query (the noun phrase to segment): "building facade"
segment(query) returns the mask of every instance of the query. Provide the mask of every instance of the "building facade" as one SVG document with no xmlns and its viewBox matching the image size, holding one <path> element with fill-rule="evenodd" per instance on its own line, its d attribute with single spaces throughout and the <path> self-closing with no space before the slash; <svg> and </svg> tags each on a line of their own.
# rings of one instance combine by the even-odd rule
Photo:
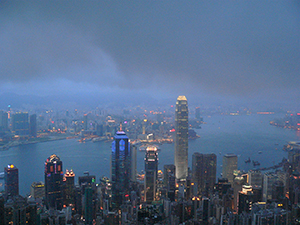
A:
<svg viewBox="0 0 300 225">
<path fill-rule="evenodd" d="M 179 96 L 177 99 L 176 105 L 175 118 L 175 153 L 174 160 L 175 158 L 176 175 L 176 179 L 181 181 L 185 181 L 188 175 L 188 125 L 189 127 L 188 118 L 188 105 L 187 100 L 185 96 Z"/>
<path fill-rule="evenodd" d="M 53 153 L 45 162 L 45 193 L 45 198 L 48 208 L 53 209 L 61 210 L 63 205 L 63 173 L 62 162 L 58 156 L 54 154 Z"/>
<path fill-rule="evenodd" d="M 208 194 L 212 191 L 213 191 L 215 183 L 216 183 L 216 172 L 217 158 L 215 154 L 205 154 L 197 153 L 197 152 L 193 154 L 192 159 L 192 180 L 196 186 L 197 190 L 197 194 L 203 196 L 208 196 Z"/>
<path fill-rule="evenodd" d="M 19 194 L 19 177 L 18 168 L 11 164 L 8 165 L 8 166 L 4 168 L 4 172 L 5 188 L 5 194 L 8 196 L 18 196 Z"/>
<path fill-rule="evenodd" d="M 223 178 L 227 178 L 229 183 L 231 183 L 231 185 L 233 185 L 234 177 L 233 173 L 235 169 L 236 171 L 237 169 L 237 155 L 233 154 L 226 154 L 223 158 L 222 176 Z"/>
<path fill-rule="evenodd" d="M 111 167 L 111 171 L 112 193 L 112 208 L 118 208 L 122 204 L 125 199 L 125 195 L 129 193 L 129 189 L 131 174 L 131 160 L 130 143 L 128 138 L 124 131 L 118 131 L 114 137 L 114 141 L 112 143 Z"/>
<path fill-rule="evenodd" d="M 158 151 L 156 147 L 152 146 L 148 146 L 146 150 L 145 161 L 145 170 L 144 189 L 144 198 L 146 203 L 150 203 L 155 200 L 156 196 L 157 183 L 158 163 Z"/>
<path fill-rule="evenodd" d="M 29 126 L 28 117 L 28 113 L 17 112 L 17 113 L 12 115 L 12 129 L 15 134 L 16 135 L 21 136 L 25 136 L 29 135 Z"/>
</svg>

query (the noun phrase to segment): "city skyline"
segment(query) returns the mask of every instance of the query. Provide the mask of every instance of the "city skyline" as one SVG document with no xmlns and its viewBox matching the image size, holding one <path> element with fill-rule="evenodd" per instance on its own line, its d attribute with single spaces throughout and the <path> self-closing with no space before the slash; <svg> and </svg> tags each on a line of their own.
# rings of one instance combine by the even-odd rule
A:
<svg viewBox="0 0 300 225">
<path fill-rule="evenodd" d="M 194 224 L 227 224 L 260 225 L 264 223 L 289 225 L 300 223 L 300 110 L 299 106 L 300 96 L 300 47 L 299 43 L 300 25 L 300 3 L 296 1 L 215 1 L 193 0 L 186 2 L 177 0 L 155 1 L 81 1 L 59 1 L 43 0 L 14 1 L 2 0 L 0 7 L 0 114 L 0 178 L 0 224 L 22 224 L 39 225 L 44 224 L 85 225 Z"/>
<path fill-rule="evenodd" d="M 73 148 L 69 151 L 66 144 L 61 151 L 74 156 L 68 166 L 73 165 L 77 167 L 85 161 L 89 164 L 83 168 L 90 168 L 90 161 L 103 150 L 110 156 L 110 178 L 103 176 L 99 179 L 104 168 L 105 158 L 96 161 L 97 174 L 92 175 L 87 171 L 75 181 L 75 172 L 67 169 L 64 176 L 63 164 L 58 155 L 53 154 L 45 160 L 44 175 L 45 186 L 42 182 L 33 182 L 30 188 L 31 196 L 25 197 L 13 193 L 19 186 L 18 175 L 13 175 L 10 180 L 5 177 L 5 187 L 12 186 L 11 192 L 7 189 L 0 197 L 0 208 L 5 209 L 4 214 L 0 215 L 0 224 L 3 220 L 15 223 L 20 219 L 30 224 L 35 225 L 31 220 L 38 218 L 37 224 L 52 220 L 62 220 L 69 224 L 71 220 L 81 225 L 94 223 L 101 224 L 145 224 L 148 220 L 166 224 L 179 224 L 186 221 L 198 223 L 205 223 L 210 220 L 239 222 L 248 218 L 264 219 L 263 210 L 269 209 L 268 221 L 281 221 L 281 224 L 289 224 L 298 218 L 285 202 L 294 205 L 297 203 L 298 189 L 289 187 L 298 187 L 299 156 L 300 142 L 290 142 L 286 147 L 289 157 L 268 168 L 262 166 L 256 161 L 254 151 L 251 155 L 254 170 L 239 170 L 238 164 L 244 163 L 244 167 L 249 168 L 250 157 L 246 160 L 238 163 L 238 159 L 241 155 L 224 153 L 212 154 L 212 148 L 204 147 L 202 137 L 197 144 L 197 133 L 203 130 L 204 140 L 216 138 L 218 134 L 225 134 L 224 138 L 214 142 L 218 151 L 228 151 L 228 146 L 224 145 L 224 140 L 228 140 L 227 132 L 223 128 L 237 125 L 247 117 L 252 121 L 251 126 L 256 124 L 263 128 L 268 137 L 263 139 L 245 137 L 250 142 L 264 143 L 271 135 L 265 130 L 267 126 L 275 129 L 273 135 L 280 129 L 287 131 L 270 122 L 262 124 L 262 121 L 254 121 L 273 114 L 269 112 L 250 114 L 221 114 L 213 117 L 219 118 L 218 125 L 221 130 L 212 135 L 207 133 L 215 123 L 210 123 L 211 115 L 203 118 L 200 110 L 196 106 L 194 118 L 189 120 L 188 102 L 185 96 L 178 96 L 176 106 L 170 107 L 173 113 L 170 118 L 164 113 L 149 111 L 151 115 L 147 116 L 147 111 L 138 107 L 134 113 L 124 110 L 121 114 L 127 118 L 110 116 L 106 111 L 100 117 L 96 111 L 86 114 L 77 110 L 73 112 L 65 111 L 63 115 L 64 120 L 60 120 L 58 112 L 54 118 L 45 123 L 45 118 L 36 120 L 36 114 L 31 115 L 35 118 L 30 120 L 33 130 L 38 130 L 30 135 L 28 119 L 32 117 L 27 113 L 11 113 L 9 106 L 8 113 L 1 113 L 2 129 L 2 137 L 8 144 L 18 142 L 20 149 L 23 144 L 35 140 L 45 141 L 46 132 L 54 132 L 63 139 L 77 138 L 84 150 L 76 153 Z M 113 142 L 104 149 L 98 147 L 93 154 L 88 154 L 89 148 L 96 144 L 86 145 L 92 140 Z M 27 126 L 20 126 L 21 130 L 27 130 L 26 134 L 17 133 L 16 126 L 8 126 L 7 122 L 21 124 L 25 121 Z M 135 160 L 143 161 L 145 171 L 137 174 L 135 180 L 134 175 L 137 171 Z M 223 176 L 216 181 L 218 162 L 223 154 L 223 165 L 218 166 L 223 169 Z M 235 143 L 231 151 L 240 151 L 249 154 L 243 141 L 241 147 Z M 164 158 L 174 154 L 175 165 L 170 164 Z M 290 124 L 298 126 L 300 116 L 296 114 Z M 52 130 L 45 131 L 35 128 L 47 125 L 53 126 Z M 144 156 L 144 161 L 137 153 L 137 145 Z M 11 216 L 24 211 L 29 212 L 19 217 Z M 162 161 L 158 161 L 158 153 L 162 149 Z M 192 155 L 192 167 L 188 168 L 188 160 Z M 37 153 L 33 147 L 38 143 L 34 142 L 29 148 Z M 148 146 L 156 142 L 162 147 Z M 189 138 L 192 149 L 187 151 Z M 261 156 L 262 152 L 256 147 L 257 155 Z M 296 133 L 295 127 L 289 127 L 291 132 Z M 165 170 L 158 170 L 160 162 Z M 74 132 L 70 127 L 70 120 L 74 126 Z M 189 127 L 198 131 L 188 132 Z M 12 115 L 12 119 L 5 120 L 8 115 Z M 175 180 L 176 169 L 180 172 Z M 138 120 L 137 112 L 143 116 Z M 248 134 L 256 135 L 257 130 Z M 253 151 L 253 143 L 248 145 Z M 63 129 L 55 128 L 59 124 Z M 273 204 L 278 205 L 274 211 Z M 260 179 L 263 173 L 264 182 Z M 9 168 L 17 168 L 10 164 Z M 13 117 L 22 116 L 17 120 Z M 81 160 L 84 155 L 87 160 Z M 54 144 L 56 151 L 60 151 Z M 168 144 L 172 144 L 168 150 Z M 75 162 L 79 156 L 79 162 Z M 201 129 L 200 125 L 206 127 Z M 4 129 L 10 127 L 9 131 Z M 233 137 L 230 142 L 235 141 Z M 264 157 L 259 158 L 264 161 Z"/>
</svg>

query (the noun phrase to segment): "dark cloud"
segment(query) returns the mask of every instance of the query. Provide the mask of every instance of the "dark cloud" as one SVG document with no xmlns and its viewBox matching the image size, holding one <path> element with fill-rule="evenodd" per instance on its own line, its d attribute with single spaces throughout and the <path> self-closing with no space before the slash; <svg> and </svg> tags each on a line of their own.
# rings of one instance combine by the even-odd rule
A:
<svg viewBox="0 0 300 225">
<path fill-rule="evenodd" d="M 300 83 L 300 45 L 299 41 L 300 27 L 299 4 L 295 1 L 173 1 L 23 1 L 2 1 L 0 12 L 0 50 L 0 75 L 1 82 L 22 83 L 37 81 L 47 84 L 47 80 L 65 79 L 73 82 L 95 84 L 99 87 L 110 87 L 120 89 L 144 89 L 149 92 L 195 95 L 205 94 L 252 98 L 263 95 L 269 98 L 290 95 L 299 98 L 298 88 Z"/>
</svg>

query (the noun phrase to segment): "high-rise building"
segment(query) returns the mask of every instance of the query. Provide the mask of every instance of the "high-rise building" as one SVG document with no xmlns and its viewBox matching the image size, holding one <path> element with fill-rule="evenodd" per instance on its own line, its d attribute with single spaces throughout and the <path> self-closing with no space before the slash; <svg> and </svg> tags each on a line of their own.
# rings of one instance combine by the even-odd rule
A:
<svg viewBox="0 0 300 225">
<path fill-rule="evenodd" d="M 88 114 L 84 114 L 83 120 L 83 124 L 84 128 L 82 128 L 86 131 L 88 128 Z"/>
<path fill-rule="evenodd" d="M 29 134 L 34 137 L 38 136 L 37 135 L 37 127 L 36 118 L 36 114 L 34 114 L 30 116 L 29 127 Z"/>
<path fill-rule="evenodd" d="M 8 166 L 4 168 L 4 172 L 5 188 L 5 194 L 8 196 L 18 196 L 19 194 L 19 181 L 18 168 L 11 164 L 8 165 Z"/>
<path fill-rule="evenodd" d="M 112 143 L 111 167 L 111 171 L 112 193 L 112 208 L 118 208 L 122 204 L 125 199 L 125 195 L 129 194 L 129 189 L 131 174 L 131 160 L 130 143 L 128 138 L 124 131 L 118 131 L 114 137 L 114 141 Z"/>
<path fill-rule="evenodd" d="M 251 207 L 253 202 L 254 196 L 251 185 L 244 185 L 243 184 L 242 189 L 238 194 L 238 214 L 242 214 L 240 213 L 245 212 L 249 213 L 250 210 L 251 212 Z"/>
<path fill-rule="evenodd" d="M 135 182 L 136 181 L 137 169 L 137 147 L 136 145 L 132 145 L 131 148 L 131 181 Z"/>
<path fill-rule="evenodd" d="M 63 197 L 63 173 L 62 162 L 58 156 L 54 154 L 53 153 L 45 162 L 45 191 L 46 203 L 48 207 L 48 208 L 60 210 L 62 209 Z"/>
<path fill-rule="evenodd" d="M 76 204 L 75 203 L 75 174 L 72 169 L 70 170 L 66 170 L 66 172 L 64 176 L 65 186 L 64 191 L 65 195 L 64 193 L 65 205 L 67 206 Z"/>
<path fill-rule="evenodd" d="M 175 165 L 171 164 L 169 165 L 164 165 L 164 186 L 165 186 L 167 190 L 167 194 L 168 198 L 172 201 L 175 201 L 176 182 L 175 175 L 175 169 L 176 171 Z"/>
<path fill-rule="evenodd" d="M 233 154 L 226 154 L 223 158 L 223 165 L 222 176 L 223 178 L 227 178 L 229 183 L 231 183 L 231 185 L 233 185 L 234 177 L 233 173 L 235 169 L 236 171 L 237 169 L 237 164 L 238 158 L 237 160 L 237 155 Z"/>
<path fill-rule="evenodd" d="M 145 163 L 145 177 L 144 184 L 145 202 L 150 203 L 155 200 L 156 196 L 157 181 L 158 163 L 158 149 L 154 146 L 149 146 L 146 148 Z"/>
<path fill-rule="evenodd" d="M 8 131 L 8 113 L 3 111 L 0 111 L 0 131 Z"/>
<path fill-rule="evenodd" d="M 28 117 L 28 113 L 17 112 L 17 113 L 12 115 L 12 129 L 15 133 L 15 135 L 24 136 L 29 135 L 29 128 Z"/>
<path fill-rule="evenodd" d="M 176 105 L 175 118 L 175 155 L 174 160 L 175 158 L 176 175 L 176 179 L 181 181 L 185 181 L 187 176 L 188 176 L 188 125 L 189 127 L 188 118 L 188 105 L 187 100 L 185 96 L 179 96 L 177 99 Z"/>
<path fill-rule="evenodd" d="M 248 173 L 249 180 L 248 182 L 251 186 L 258 187 L 262 187 L 263 177 L 263 175 L 261 171 L 259 170 L 249 170 Z"/>
<path fill-rule="evenodd" d="M 278 176 L 274 173 L 270 172 L 266 172 L 264 175 L 263 180 L 263 201 L 271 200 L 272 198 L 272 196 L 273 186 L 276 181 L 278 181 Z"/>
<path fill-rule="evenodd" d="M 90 225 L 94 224 L 93 223 L 93 191 L 92 187 L 86 187 L 84 193 L 84 212 L 85 224 Z"/>
<path fill-rule="evenodd" d="M 41 199 L 45 197 L 45 186 L 43 182 L 33 182 L 30 189 L 30 195 L 34 198 L 39 198 Z"/>
<path fill-rule="evenodd" d="M 197 188 L 197 194 L 200 195 L 208 196 L 209 193 L 214 190 L 213 189 L 216 182 L 216 172 L 217 158 L 215 154 L 201 154 L 197 152 L 193 154 L 192 161 L 192 180 L 195 184 Z"/>
<path fill-rule="evenodd" d="M 195 110 L 195 118 L 197 119 L 201 119 L 200 108 L 201 107 L 196 107 Z"/>
<path fill-rule="evenodd" d="M 10 201 L 7 201 L 5 205 L 4 206 L 4 210 L 2 211 L 4 215 L 4 223 L 2 224 L 27 224 L 36 225 L 37 223 L 37 206 L 35 202 L 30 202 L 25 198 L 19 195 L 20 196 L 15 196 L 10 199 Z"/>
</svg>

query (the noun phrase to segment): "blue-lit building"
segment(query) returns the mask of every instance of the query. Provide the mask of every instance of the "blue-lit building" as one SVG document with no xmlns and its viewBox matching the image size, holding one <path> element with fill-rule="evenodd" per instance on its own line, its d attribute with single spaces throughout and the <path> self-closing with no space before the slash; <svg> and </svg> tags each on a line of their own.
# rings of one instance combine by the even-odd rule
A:
<svg viewBox="0 0 300 225">
<path fill-rule="evenodd" d="M 54 154 L 53 154 L 46 160 L 45 165 L 45 191 L 46 203 L 48 207 L 48 208 L 60 210 L 62 209 L 63 201 L 63 173 L 62 162 L 58 156 Z"/>
<path fill-rule="evenodd" d="M 112 193 L 112 208 L 118 208 L 123 202 L 128 195 L 129 197 L 129 190 L 131 174 L 131 160 L 130 143 L 126 134 L 122 131 L 118 131 L 114 137 L 114 141 L 112 143 L 111 167 L 111 171 Z"/>
</svg>

